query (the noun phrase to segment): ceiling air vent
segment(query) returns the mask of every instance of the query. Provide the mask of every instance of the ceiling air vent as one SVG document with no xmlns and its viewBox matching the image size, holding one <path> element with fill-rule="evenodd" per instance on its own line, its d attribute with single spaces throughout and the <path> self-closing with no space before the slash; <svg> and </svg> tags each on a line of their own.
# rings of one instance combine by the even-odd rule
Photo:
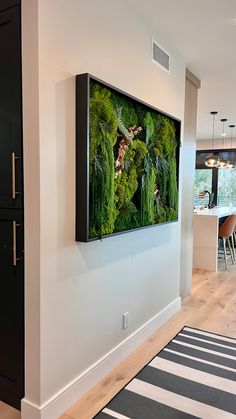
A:
<svg viewBox="0 0 236 419">
<path fill-rule="evenodd" d="M 160 67 L 165 71 L 169 73 L 170 73 L 170 56 L 156 41 L 152 40 L 152 62 L 154 63 Z"/>
</svg>

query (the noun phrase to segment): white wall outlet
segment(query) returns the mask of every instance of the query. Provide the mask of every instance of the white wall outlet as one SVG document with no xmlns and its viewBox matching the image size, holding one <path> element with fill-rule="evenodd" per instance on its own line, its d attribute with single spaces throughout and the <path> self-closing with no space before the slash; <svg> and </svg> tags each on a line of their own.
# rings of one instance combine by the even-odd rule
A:
<svg viewBox="0 0 236 419">
<path fill-rule="evenodd" d="M 127 312 L 123 314 L 123 329 L 129 328 L 128 327 L 128 314 L 130 313 Z"/>
</svg>

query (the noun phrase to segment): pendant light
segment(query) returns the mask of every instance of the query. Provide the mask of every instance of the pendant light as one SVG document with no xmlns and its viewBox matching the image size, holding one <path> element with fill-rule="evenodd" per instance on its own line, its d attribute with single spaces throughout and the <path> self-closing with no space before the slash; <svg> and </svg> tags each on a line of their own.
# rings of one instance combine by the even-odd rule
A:
<svg viewBox="0 0 236 419">
<path fill-rule="evenodd" d="M 212 154 L 205 159 L 205 165 L 210 168 L 217 167 L 219 162 L 219 158 L 216 154 L 215 156 L 213 151 L 214 147 L 214 143 L 215 127 L 215 116 L 216 116 L 218 112 L 216 111 L 211 111 L 210 113 L 212 116 L 213 123 L 212 140 Z"/>
<path fill-rule="evenodd" d="M 222 157 L 219 161 L 217 165 L 218 168 L 223 169 L 228 168 L 228 166 L 229 162 L 223 158 L 223 154 Z M 224 150 L 224 146 L 225 140 L 224 140 L 226 135 L 225 130 L 225 123 L 227 120 L 228 119 L 224 118 L 222 119 L 221 120 L 221 121 L 223 125 L 223 127 L 222 134 L 221 134 L 223 138 L 222 149 L 222 153 Z"/>
<path fill-rule="evenodd" d="M 233 134 L 233 130 L 235 127 L 235 125 L 229 125 L 229 127 L 231 130 L 231 139 L 230 148 L 232 151 L 232 142 Z M 227 165 L 227 168 L 231 169 L 235 168 L 235 164 L 234 163 L 229 161 Z"/>
</svg>

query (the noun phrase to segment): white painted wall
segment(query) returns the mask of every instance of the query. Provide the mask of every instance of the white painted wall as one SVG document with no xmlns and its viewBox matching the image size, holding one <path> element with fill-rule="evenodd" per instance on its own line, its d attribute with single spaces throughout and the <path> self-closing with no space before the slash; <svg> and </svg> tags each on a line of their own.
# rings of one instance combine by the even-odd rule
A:
<svg viewBox="0 0 236 419">
<path fill-rule="evenodd" d="M 31 407 L 38 411 L 88 368 L 154 316 L 178 298 L 180 273 L 180 223 L 164 225 L 87 244 L 74 242 L 75 219 L 75 74 L 88 72 L 180 119 L 184 117 L 185 63 L 157 33 L 151 33 L 147 25 L 128 7 L 125 0 L 102 0 L 98 2 L 91 0 L 38 0 L 38 35 L 39 63 L 38 68 L 30 68 L 31 78 L 39 71 L 39 120 L 38 131 L 34 136 L 34 130 L 29 123 L 32 117 L 29 107 L 31 100 L 33 107 L 35 98 L 29 90 L 30 81 L 27 77 L 27 58 L 32 52 L 25 38 L 23 63 L 25 103 L 29 106 L 24 111 L 24 136 L 31 138 L 32 144 L 25 143 L 26 212 L 27 216 L 26 231 L 28 250 L 26 248 L 26 266 L 32 266 L 30 247 L 36 242 L 40 247 L 38 258 L 34 263 L 34 271 L 26 269 L 26 369 L 32 373 L 26 376 L 26 396 L 23 406 L 23 417 L 33 419 Z M 151 63 L 150 52 L 152 36 L 159 41 L 171 54 L 172 71 L 170 76 Z M 40 311 L 40 325 L 35 317 L 28 322 L 34 307 L 27 292 L 32 280 L 37 282 L 36 288 L 40 290 L 39 307 L 34 308 Z M 30 157 L 32 147 L 39 162 L 39 169 L 35 173 L 40 179 L 35 192 L 29 182 L 32 175 Z M 29 6 L 37 9 L 37 0 L 23 0 L 23 22 L 28 20 Z M 34 346 L 34 334 L 40 343 L 40 355 L 39 366 L 29 352 Z M 40 194 L 40 204 L 34 217 L 31 202 L 35 194 Z M 122 314 L 129 311 L 129 329 L 122 330 Z M 37 33 L 37 24 L 33 29 L 23 28 L 23 37 L 30 36 L 30 31 Z M 31 235 L 35 223 L 39 231 L 38 238 Z M 38 86 L 31 83 L 31 87 L 37 95 Z M 39 135 L 39 148 L 37 141 Z"/>
<path fill-rule="evenodd" d="M 211 150 L 212 148 L 212 140 L 210 139 L 205 139 L 201 140 L 197 140 L 196 145 L 196 150 Z M 223 149 L 223 143 L 222 138 L 216 138 L 214 141 L 214 149 Z M 231 144 L 230 133 L 225 139 L 224 143 L 224 147 L 225 149 L 229 149 L 231 148 Z M 236 138 L 232 138 L 232 148 L 236 148 Z"/>
<path fill-rule="evenodd" d="M 185 100 L 185 112 L 184 133 L 182 155 L 182 165 L 184 174 L 182 184 L 182 203 L 181 226 L 181 258 L 180 281 L 180 293 L 182 300 L 190 295 L 192 284 L 193 251 L 193 209 L 194 187 L 195 162 L 196 150 L 196 132 L 197 106 L 198 86 L 186 77 Z"/>
<path fill-rule="evenodd" d="M 23 94 L 23 122 L 24 132 L 23 136 L 24 148 L 24 191 L 25 207 L 24 211 L 25 235 L 25 360 L 25 393 L 30 394 L 30 398 L 40 404 L 40 381 L 41 355 L 40 296 L 41 292 L 40 261 L 40 172 L 39 117 L 39 81 L 38 42 L 38 15 L 37 4 L 38 0 L 31 0 L 22 2 L 22 60 L 23 70 L 22 74 Z"/>
</svg>

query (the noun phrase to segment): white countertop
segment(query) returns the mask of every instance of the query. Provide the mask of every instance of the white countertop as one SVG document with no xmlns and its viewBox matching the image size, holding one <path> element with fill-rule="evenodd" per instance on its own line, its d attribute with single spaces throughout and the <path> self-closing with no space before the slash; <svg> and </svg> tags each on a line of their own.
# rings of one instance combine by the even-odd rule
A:
<svg viewBox="0 0 236 419">
<path fill-rule="evenodd" d="M 195 209 L 194 212 L 194 216 L 202 216 L 200 215 L 209 216 L 214 216 L 219 218 L 227 216 L 231 214 L 236 213 L 236 208 L 234 207 L 215 207 L 211 209 L 206 208 L 199 210 L 201 209 Z"/>
</svg>

